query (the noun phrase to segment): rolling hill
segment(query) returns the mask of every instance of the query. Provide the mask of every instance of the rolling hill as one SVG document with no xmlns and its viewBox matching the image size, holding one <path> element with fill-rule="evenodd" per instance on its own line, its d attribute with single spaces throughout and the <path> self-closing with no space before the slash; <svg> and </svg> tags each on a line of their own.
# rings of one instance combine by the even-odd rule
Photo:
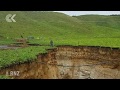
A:
<svg viewBox="0 0 120 90">
<path fill-rule="evenodd" d="M 96 15 L 92 15 L 74 16 L 73 17 L 62 13 L 45 11 L 30 11 L 32 12 L 26 11 L 1 11 L 0 14 L 0 38 L 9 39 L 21 38 L 21 35 L 25 38 L 32 36 L 36 39 L 39 39 L 37 40 L 33 40 L 34 42 L 45 43 L 45 44 L 49 42 L 51 39 L 55 41 L 58 45 L 61 44 L 74 44 L 72 43 L 79 44 L 77 43 L 85 45 L 87 44 L 99 45 L 103 44 L 105 45 L 107 44 L 103 42 L 106 41 L 108 42 L 111 41 L 111 40 L 116 42 L 118 47 L 118 45 L 120 45 L 118 42 L 120 37 L 120 24 L 119 19 L 120 21 L 120 16 L 110 16 Z M 16 14 L 15 20 L 18 21 L 15 23 L 9 23 L 5 21 L 5 16 L 8 14 Z M 114 42 L 115 46 L 117 45 Z"/>
</svg>

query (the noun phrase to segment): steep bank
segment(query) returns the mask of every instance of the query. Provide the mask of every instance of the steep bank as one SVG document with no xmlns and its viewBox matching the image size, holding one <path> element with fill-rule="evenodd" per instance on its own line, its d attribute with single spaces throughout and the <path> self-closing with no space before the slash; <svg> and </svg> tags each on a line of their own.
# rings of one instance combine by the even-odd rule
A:
<svg viewBox="0 0 120 90">
<path fill-rule="evenodd" d="M 60 79 L 66 78 L 75 79 L 99 79 L 113 78 L 115 79 L 120 78 L 120 49 L 115 48 L 99 47 L 93 47 L 77 46 L 79 47 L 71 46 L 60 46 L 54 49 L 48 50 L 48 53 L 38 55 L 38 57 L 37 61 L 26 63 L 18 65 L 14 65 L 9 67 L 5 69 L 0 70 L 0 74 L 5 76 L 6 72 L 17 71 L 19 71 L 19 76 L 16 76 L 14 75 L 10 77 L 21 79 L 21 78 L 25 79 L 29 79 L 33 78 L 38 79 Z"/>
</svg>

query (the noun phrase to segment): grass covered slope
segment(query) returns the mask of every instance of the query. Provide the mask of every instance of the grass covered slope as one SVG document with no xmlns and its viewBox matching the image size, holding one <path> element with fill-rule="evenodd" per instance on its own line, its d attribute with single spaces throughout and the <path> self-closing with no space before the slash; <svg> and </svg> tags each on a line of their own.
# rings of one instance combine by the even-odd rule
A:
<svg viewBox="0 0 120 90">
<path fill-rule="evenodd" d="M 6 20 L 0 22 L 0 26 L 3 26 L 1 27 L 0 28 L 0 32 L 1 30 L 0 36 L 14 38 L 20 37 L 20 35 L 23 35 L 24 37 L 31 36 L 31 35 L 37 38 L 38 37 L 44 37 L 48 38 L 52 37 L 56 37 L 58 38 L 65 35 L 70 36 L 71 34 L 71 32 L 75 34 L 77 33 L 75 32 L 79 32 L 83 33 L 82 32 L 87 30 L 87 29 L 80 24 L 78 19 L 68 16 L 64 14 L 52 12 L 1 12 L 0 13 L 2 13 L 1 18 L 4 18 L 7 14 L 12 13 L 16 14 L 15 20 L 18 22 L 14 23 L 9 23 L 5 21 Z M 81 27 L 79 26 L 81 25 Z"/>
<path fill-rule="evenodd" d="M 4 39 L 5 40 L 0 41 L 0 43 L 7 43 L 3 41 L 8 41 L 6 40 L 5 39 L 10 39 L 21 38 L 21 34 L 24 38 L 30 37 L 28 36 L 32 36 L 36 39 L 30 41 L 30 42 L 35 43 L 37 43 L 45 45 L 47 44 L 48 45 L 50 40 L 52 39 L 55 43 L 55 45 L 87 45 L 104 46 L 119 47 L 120 45 L 120 39 L 119 41 L 120 33 L 120 21 L 119 23 L 120 16 L 111 16 L 93 15 L 88 15 L 78 16 L 72 17 L 61 13 L 53 12 L 42 12 L 44 11 L 35 12 L 19 11 L 15 12 L 1 11 L 0 14 L 0 19 L 1 17 L 0 24 L 0 38 Z M 18 21 L 15 23 L 9 23 L 5 21 L 5 16 L 8 14 L 16 14 L 15 20 Z M 91 22 L 91 20 L 94 21 L 100 21 L 98 22 Z"/>
<path fill-rule="evenodd" d="M 51 48 L 52 49 L 51 47 L 47 46 L 37 46 L 39 47 L 35 46 L 34 47 L 30 47 L 22 48 L 14 50 L 1 50 L 0 53 L 0 68 L 7 67 L 10 65 L 14 64 L 18 64 L 31 61 L 36 60 L 37 60 L 37 55 L 40 53 L 47 53 L 46 49 L 47 49 Z"/>
<path fill-rule="evenodd" d="M 81 21 L 81 22 L 86 24 L 89 25 L 91 26 L 89 27 L 93 30 L 90 31 L 92 31 L 96 34 L 100 33 L 98 34 L 101 34 L 98 36 L 103 37 L 120 37 L 120 15 L 116 16 L 112 16 L 98 15 L 83 15 L 79 16 L 72 16 L 75 17 Z"/>
</svg>

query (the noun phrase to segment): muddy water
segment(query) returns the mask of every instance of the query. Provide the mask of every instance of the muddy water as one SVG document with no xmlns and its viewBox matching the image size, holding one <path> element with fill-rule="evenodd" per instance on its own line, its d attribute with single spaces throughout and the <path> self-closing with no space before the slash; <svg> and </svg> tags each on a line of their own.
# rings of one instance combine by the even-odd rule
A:
<svg viewBox="0 0 120 90">
<path fill-rule="evenodd" d="M 7 68 L 3 69 L 0 70 L 0 74 L 5 75 L 6 75 L 6 71 L 8 75 L 9 74 L 10 77 L 20 79 L 120 79 L 120 49 L 116 49 L 100 47 L 86 47 L 82 46 L 78 47 L 68 46 L 60 46 L 52 50 L 48 50 L 48 53 L 38 55 L 38 59 L 36 61 L 32 62 L 28 62 L 23 64 L 17 65 L 13 65 Z M 19 75 L 14 74 L 10 75 L 11 71 L 19 71 Z"/>
<path fill-rule="evenodd" d="M 9 46 L 5 45 L 0 45 L 0 50 L 4 50 L 11 49 L 16 49 L 21 47 L 19 47 Z"/>
</svg>

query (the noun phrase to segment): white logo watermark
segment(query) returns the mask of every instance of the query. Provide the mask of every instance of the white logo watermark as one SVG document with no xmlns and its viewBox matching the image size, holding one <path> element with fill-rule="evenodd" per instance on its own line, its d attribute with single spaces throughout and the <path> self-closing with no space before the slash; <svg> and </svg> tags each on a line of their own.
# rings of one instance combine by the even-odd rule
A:
<svg viewBox="0 0 120 90">
<path fill-rule="evenodd" d="M 6 71 L 6 76 L 20 76 L 20 71 Z"/>
<path fill-rule="evenodd" d="M 9 14 L 5 16 L 7 17 L 5 18 L 7 22 L 16 22 L 14 19 L 16 15 L 16 14 L 11 15 L 13 14 Z"/>
</svg>

